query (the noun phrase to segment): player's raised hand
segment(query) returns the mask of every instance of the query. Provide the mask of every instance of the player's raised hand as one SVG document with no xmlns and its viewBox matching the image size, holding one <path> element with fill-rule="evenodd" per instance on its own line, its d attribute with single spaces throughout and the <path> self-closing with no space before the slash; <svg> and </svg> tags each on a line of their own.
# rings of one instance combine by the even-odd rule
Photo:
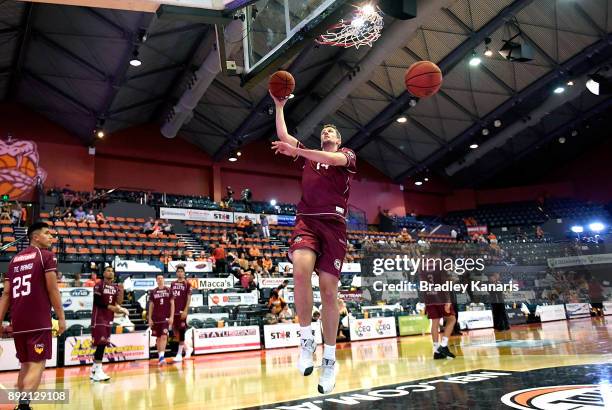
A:
<svg viewBox="0 0 612 410">
<path fill-rule="evenodd" d="M 297 148 L 285 142 L 279 141 L 275 141 L 273 142 L 272 143 L 272 148 L 275 152 L 275 154 L 280 154 L 278 153 L 288 156 L 295 157 L 297 154 Z"/>
<path fill-rule="evenodd" d="M 269 93 L 274 102 L 277 107 L 284 107 L 288 100 L 288 98 L 282 99 L 280 99 L 276 97 L 269 91 Z"/>
</svg>

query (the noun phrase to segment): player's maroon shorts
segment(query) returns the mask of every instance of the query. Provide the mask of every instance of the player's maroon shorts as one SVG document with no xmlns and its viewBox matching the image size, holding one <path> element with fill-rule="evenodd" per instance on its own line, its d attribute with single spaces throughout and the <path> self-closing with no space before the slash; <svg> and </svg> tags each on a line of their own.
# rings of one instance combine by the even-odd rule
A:
<svg viewBox="0 0 612 410">
<path fill-rule="evenodd" d="M 180 331 L 184 331 L 187 329 L 187 325 L 186 320 L 182 320 L 180 314 L 174 316 L 172 329 L 176 336 Z"/>
<path fill-rule="evenodd" d="M 168 321 L 164 321 L 162 322 L 154 322 L 152 328 L 151 327 L 152 332 L 152 336 L 157 337 L 163 336 L 164 335 L 168 335 L 169 331 L 169 326 Z"/>
<path fill-rule="evenodd" d="M 13 334 L 16 351 L 16 356 L 20 363 L 31 362 L 39 362 L 51 359 L 52 353 L 52 338 L 51 329 L 21 333 Z"/>
<path fill-rule="evenodd" d="M 93 341 L 94 346 L 104 345 L 108 345 L 110 343 L 111 331 L 111 326 L 98 324 L 93 327 L 92 331 L 92 335 Z"/>
<path fill-rule="evenodd" d="M 342 220 L 331 218 L 320 218 L 316 216 L 298 216 L 295 225 L 290 243 L 289 258 L 291 260 L 293 251 L 306 248 L 313 250 L 317 255 L 315 269 L 318 273 L 322 271 L 332 274 L 339 277 L 346 252 L 347 242 L 346 224 Z"/>
<path fill-rule="evenodd" d="M 432 304 L 427 306 L 426 304 L 425 311 L 429 319 L 439 319 L 445 317 L 454 316 L 455 312 L 451 303 L 450 308 L 450 312 L 445 311 L 445 304 Z"/>
</svg>

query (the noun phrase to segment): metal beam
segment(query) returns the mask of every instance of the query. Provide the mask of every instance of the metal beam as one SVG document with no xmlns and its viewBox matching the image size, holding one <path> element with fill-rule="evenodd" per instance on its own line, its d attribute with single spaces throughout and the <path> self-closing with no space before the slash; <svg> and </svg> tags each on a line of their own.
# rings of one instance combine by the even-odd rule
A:
<svg viewBox="0 0 612 410">
<path fill-rule="evenodd" d="M 67 100 L 86 114 L 90 116 L 95 117 L 95 111 L 62 90 L 33 73 L 26 69 L 22 69 L 24 74 L 58 95 L 63 98 Z"/>
<path fill-rule="evenodd" d="M 606 51 L 609 52 L 599 57 L 604 59 L 608 58 L 612 45 L 605 40 L 602 40 L 589 46 L 573 57 L 548 73 L 541 77 L 532 84 L 510 98 L 488 114 L 482 120 L 483 123 L 488 123 L 500 117 L 508 111 L 515 109 L 517 105 L 541 92 L 550 88 L 552 84 L 556 83 L 566 72 L 571 71 L 576 75 L 580 69 L 586 70 L 594 64 L 586 60 Z M 464 145 L 478 133 L 482 127 L 480 123 L 476 123 L 464 131 L 449 143 L 449 149 L 454 149 Z M 447 150 L 438 150 L 431 155 L 422 163 L 420 168 L 425 168 L 429 167 L 441 159 L 446 155 Z M 401 180 L 411 175 L 419 170 L 409 170 L 397 177 Z"/>
<path fill-rule="evenodd" d="M 74 53 L 55 41 L 48 37 L 43 33 L 35 30 L 32 34 L 35 38 L 40 39 L 52 48 L 53 48 L 83 67 L 91 71 L 99 76 L 102 80 L 107 80 L 108 75 L 102 70 L 97 66 L 87 61 L 81 57 Z"/>
<path fill-rule="evenodd" d="M 120 34 L 123 38 L 127 39 L 131 39 L 133 33 L 107 17 L 102 14 L 96 9 L 89 7 L 82 7 L 82 9 L 89 13 L 95 18 L 99 20 Z"/>
<path fill-rule="evenodd" d="M 186 65 L 181 63 L 176 64 L 147 71 L 127 77 L 125 81 L 129 81 L 139 79 L 158 74 L 181 69 L 185 69 Z"/>
<path fill-rule="evenodd" d="M 165 99 L 162 97 L 157 97 L 148 99 L 113 110 L 106 113 L 106 118 L 112 118 L 117 115 L 132 110 L 146 106 L 161 102 Z"/>
<path fill-rule="evenodd" d="M 198 23 L 196 24 L 190 24 L 175 28 L 154 33 L 151 34 L 148 38 L 149 40 L 161 37 L 192 31 L 201 29 L 205 29 L 207 26 L 206 24 Z"/>
<path fill-rule="evenodd" d="M 216 130 L 225 136 L 228 136 L 230 133 L 227 129 L 206 117 L 202 114 L 198 112 L 197 108 L 193 110 L 194 116 L 196 119 Z"/>
<path fill-rule="evenodd" d="M 380 142 L 395 153 L 398 154 L 408 161 L 411 165 L 418 165 L 418 163 L 415 159 L 410 156 L 393 144 L 388 141 L 384 136 L 379 136 L 377 140 L 379 142 Z"/>
<path fill-rule="evenodd" d="M 593 19 L 584 9 L 581 5 L 577 2 L 573 4 L 575 9 L 582 18 L 587 23 L 594 28 L 595 28 L 599 35 L 603 39 L 607 39 L 609 35 L 605 30 L 596 23 Z"/>
<path fill-rule="evenodd" d="M 236 101 L 238 102 L 244 107 L 248 109 L 253 109 L 253 103 L 249 100 L 236 92 L 232 89 L 220 81 L 216 79 L 211 83 Z"/>
<path fill-rule="evenodd" d="M 24 10 L 21 21 L 21 36 L 19 46 L 15 48 L 15 52 L 13 58 L 14 63 L 13 64 L 11 76 L 10 75 L 7 97 L 12 100 L 16 95 L 18 83 L 25 59 L 28 44 L 29 44 L 33 24 L 34 4 L 29 2 L 24 4 Z"/>
</svg>

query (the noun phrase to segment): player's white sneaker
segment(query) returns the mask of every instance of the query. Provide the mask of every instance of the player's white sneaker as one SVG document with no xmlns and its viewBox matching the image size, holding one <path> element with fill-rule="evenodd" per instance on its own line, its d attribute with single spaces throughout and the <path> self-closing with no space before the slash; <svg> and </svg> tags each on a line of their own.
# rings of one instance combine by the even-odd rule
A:
<svg viewBox="0 0 612 410">
<path fill-rule="evenodd" d="M 303 376 L 308 376 L 313 373 L 314 365 L 314 354 L 317 347 L 316 343 L 314 339 L 301 339 L 301 344 L 300 355 L 298 360 L 297 367 L 300 372 Z"/>
<path fill-rule="evenodd" d="M 110 380 L 110 376 L 109 376 L 104 372 L 102 368 L 99 368 L 99 369 L 91 373 L 90 377 L 91 379 L 92 380 L 96 382 L 101 381 L 106 381 Z"/>
<path fill-rule="evenodd" d="M 330 393 L 335 387 L 336 379 L 337 365 L 335 360 L 326 359 L 324 358 L 322 362 L 320 378 L 319 377 L 318 392 L 324 394 Z"/>
<path fill-rule="evenodd" d="M 178 354 L 174 357 L 173 362 L 182 362 L 183 359 L 182 354 Z"/>
<path fill-rule="evenodd" d="M 187 347 L 186 347 L 185 351 L 185 355 L 184 359 L 190 359 L 193 352 L 193 348 Z"/>
</svg>

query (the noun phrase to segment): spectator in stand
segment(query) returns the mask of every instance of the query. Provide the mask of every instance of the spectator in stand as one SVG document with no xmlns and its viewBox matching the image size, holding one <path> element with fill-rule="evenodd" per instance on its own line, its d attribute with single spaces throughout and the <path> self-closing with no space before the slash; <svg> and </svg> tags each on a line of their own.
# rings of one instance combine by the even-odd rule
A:
<svg viewBox="0 0 612 410">
<path fill-rule="evenodd" d="M 247 271 L 240 270 L 239 272 L 240 276 L 239 280 L 240 280 L 241 287 L 245 290 L 249 291 L 255 289 L 254 277 L 253 276 L 251 272 L 252 271 L 247 270 Z"/>
<path fill-rule="evenodd" d="M 320 317 L 321 315 L 319 310 L 315 310 L 317 311 L 313 311 L 312 316 L 312 321 L 314 322 L 318 322 L 320 321 Z"/>
<path fill-rule="evenodd" d="M 226 256 L 225 248 L 221 244 L 217 243 L 214 247 L 212 251 L 212 255 L 215 260 L 215 273 L 227 273 Z"/>
<path fill-rule="evenodd" d="M 276 276 L 280 276 L 281 274 L 278 265 L 273 265 L 271 269 L 270 271 L 269 269 L 269 274 L 274 277 Z"/>
<path fill-rule="evenodd" d="M 272 312 L 274 308 L 280 308 L 281 302 L 285 302 L 284 301 L 279 295 L 278 291 L 276 289 L 272 290 L 271 295 L 268 302 L 268 306 Z"/>
<path fill-rule="evenodd" d="M 96 217 L 96 221 L 98 225 L 101 225 L 106 224 L 106 219 L 102 211 L 101 210 L 97 213 Z"/>
<path fill-rule="evenodd" d="M 241 252 L 239 257 L 237 260 L 238 263 L 241 269 L 245 270 L 249 268 L 249 263 L 244 252 Z"/>
<path fill-rule="evenodd" d="M 72 213 L 73 212 L 68 212 L 64 218 L 64 222 L 74 222 L 76 221 Z"/>
<path fill-rule="evenodd" d="M 85 282 L 83 286 L 86 287 L 93 287 L 97 284 L 99 280 L 95 272 L 92 272 L 90 278 Z"/>
<path fill-rule="evenodd" d="M 84 220 L 86 216 L 86 214 L 82 207 L 78 207 L 78 209 L 76 210 L 74 215 L 77 222 L 80 222 Z"/>
<path fill-rule="evenodd" d="M 236 229 L 239 235 L 243 237 L 244 237 L 245 231 L 245 224 L 243 218 L 239 216 L 237 219 L 236 224 Z"/>
<path fill-rule="evenodd" d="M 497 244 L 498 242 L 496 235 L 492 232 L 491 232 L 488 237 L 489 243 L 493 244 Z"/>
<path fill-rule="evenodd" d="M 266 216 L 262 214 L 261 216 L 260 214 L 260 221 L 262 230 L 262 234 L 263 238 L 270 238 L 269 222 Z"/>
<path fill-rule="evenodd" d="M 194 259 L 193 252 L 191 250 L 187 250 L 185 253 L 185 260 L 188 261 L 194 261 Z"/>
<path fill-rule="evenodd" d="M 25 206 L 24 205 L 21 209 L 20 222 L 20 226 L 25 226 L 27 223 L 28 218 L 27 215 L 27 207 Z"/>
<path fill-rule="evenodd" d="M 287 289 L 289 282 L 289 280 L 284 280 L 282 284 L 277 287 L 276 290 L 278 293 L 280 298 L 284 300 L 288 299 L 287 298 Z"/>
<path fill-rule="evenodd" d="M 144 223 L 143 228 L 143 233 L 147 235 L 151 234 L 153 231 L 154 219 L 151 217 Z"/>
<path fill-rule="evenodd" d="M 292 323 L 293 321 L 293 317 L 294 317 L 293 313 L 286 302 L 282 301 L 280 305 L 281 310 L 279 314 L 278 315 L 280 324 L 281 323 Z"/>
<path fill-rule="evenodd" d="M 409 243 L 407 242 L 412 242 L 413 239 L 412 238 L 406 227 L 405 227 L 403 228 L 402 228 L 398 242 Z"/>
<path fill-rule="evenodd" d="M 544 232 L 542 228 L 538 225 L 536 228 L 535 235 L 537 240 L 542 241 L 544 237 Z"/>
<path fill-rule="evenodd" d="M 457 240 L 458 233 L 453 227 L 450 232 L 451 237 L 453 240 Z"/>
<path fill-rule="evenodd" d="M 272 267 L 273 263 L 270 254 L 266 253 L 262 261 L 262 266 L 264 270 L 270 271 Z"/>
<path fill-rule="evenodd" d="M 5 221 L 12 222 L 12 220 L 10 212 L 10 204 L 6 203 L 2 206 L 0 214 L 0 221 Z"/>
<path fill-rule="evenodd" d="M 151 236 L 155 237 L 163 235 L 162 228 L 158 220 L 155 220 L 155 222 L 152 228 Z"/>
<path fill-rule="evenodd" d="M 126 299 L 131 302 L 134 301 L 134 287 L 132 277 L 132 275 L 128 275 L 123 282 L 123 286 L 124 294 Z"/>
<path fill-rule="evenodd" d="M 85 220 L 85 222 L 90 223 L 95 223 L 96 221 L 96 217 L 94 213 L 93 209 L 90 209 L 86 215 Z"/>
<path fill-rule="evenodd" d="M 226 231 L 222 231 L 222 232 L 221 236 L 219 240 L 221 244 L 226 245 L 230 244 L 229 243 L 229 240 L 226 234 Z"/>
<path fill-rule="evenodd" d="M 20 226 L 21 216 L 22 216 L 21 207 L 20 203 L 17 200 L 13 206 L 11 214 L 12 214 L 12 224 L 16 226 Z"/>
<path fill-rule="evenodd" d="M 254 245 L 249 248 L 249 256 L 252 258 L 257 258 L 261 256 L 259 249 L 257 246 Z"/>
<path fill-rule="evenodd" d="M 170 235 L 173 233 L 173 225 L 169 223 L 170 222 L 166 219 L 162 225 L 162 228 L 163 234 Z"/>
<path fill-rule="evenodd" d="M 73 282 L 72 286 L 75 287 L 82 287 L 81 274 L 77 272 L 78 273 L 75 273 Z"/>
<path fill-rule="evenodd" d="M 243 223 L 244 224 L 244 228 L 245 236 L 249 237 L 253 236 L 254 230 L 255 228 L 253 223 L 248 216 L 246 216 Z"/>
<path fill-rule="evenodd" d="M 241 241 L 242 239 L 238 233 L 239 232 L 235 229 L 230 233 L 229 238 L 228 238 L 231 244 L 238 245 Z"/>
<path fill-rule="evenodd" d="M 284 266 L 283 273 L 286 276 L 292 275 L 292 266 L 288 264 Z"/>
</svg>

